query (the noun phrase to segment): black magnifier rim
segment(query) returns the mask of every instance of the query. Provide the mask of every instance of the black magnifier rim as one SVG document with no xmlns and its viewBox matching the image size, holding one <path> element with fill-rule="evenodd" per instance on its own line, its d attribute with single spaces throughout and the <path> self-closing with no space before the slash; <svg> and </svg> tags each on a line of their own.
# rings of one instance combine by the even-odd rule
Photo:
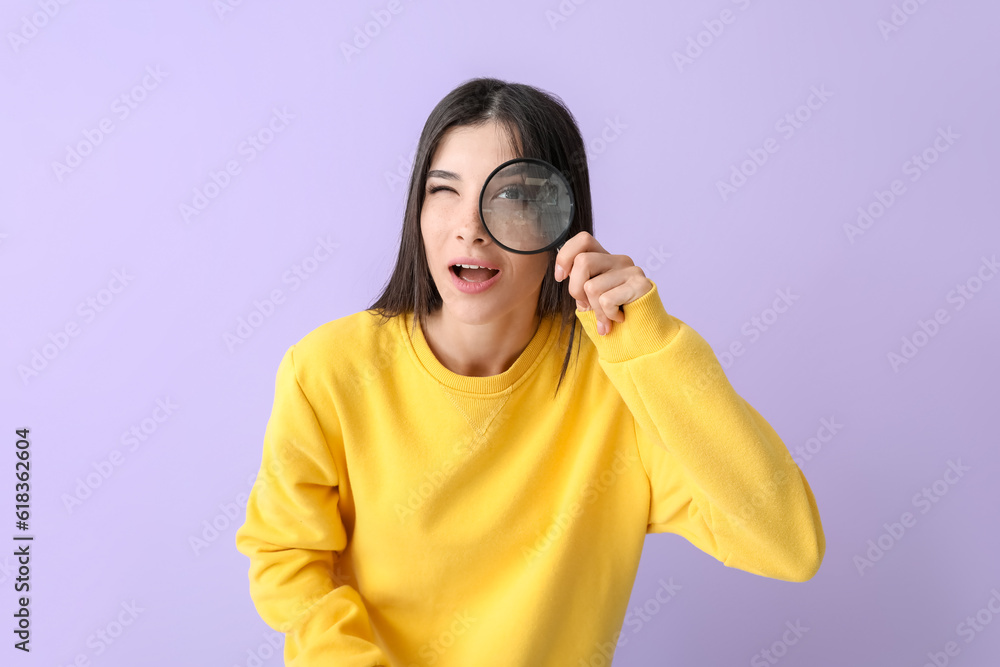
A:
<svg viewBox="0 0 1000 667">
<path fill-rule="evenodd" d="M 568 180 L 562 172 L 549 162 L 536 158 L 515 158 L 504 162 L 495 168 L 485 180 L 479 198 L 479 211 L 481 221 L 489 236 L 501 247 L 507 251 L 518 254 L 538 254 L 549 250 L 564 241 L 572 226 L 573 217 L 575 212 L 575 200 L 572 189 Z M 569 217 L 570 223 L 564 231 L 553 241 L 549 245 L 537 250 L 528 251 L 511 248 L 505 245 L 494 236 L 486 223 L 483 213 L 483 200 L 487 185 L 495 174 L 504 168 L 516 162 L 534 163 L 547 167 L 559 177 L 565 185 L 570 200 Z"/>
</svg>

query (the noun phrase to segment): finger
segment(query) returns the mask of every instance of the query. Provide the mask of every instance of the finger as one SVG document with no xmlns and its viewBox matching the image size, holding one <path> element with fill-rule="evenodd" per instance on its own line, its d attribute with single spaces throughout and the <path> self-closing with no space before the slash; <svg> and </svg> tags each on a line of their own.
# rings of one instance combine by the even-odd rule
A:
<svg viewBox="0 0 1000 667">
<path fill-rule="evenodd" d="M 606 253 L 587 252 L 576 255 L 572 272 L 569 277 L 568 289 L 571 296 L 585 305 L 589 309 L 594 308 L 595 304 L 583 286 L 592 279 L 617 268 L 621 268 L 621 262 L 616 257 Z M 607 287 L 613 287 L 614 283 L 601 282 L 594 285 L 603 284 Z"/>
<path fill-rule="evenodd" d="M 581 231 L 566 241 L 557 253 L 554 264 L 554 274 L 556 281 L 560 282 L 571 274 L 575 261 L 576 256 L 584 252 L 606 252 L 593 236 L 585 231 Z"/>
<path fill-rule="evenodd" d="M 612 321 L 621 323 L 625 321 L 624 305 L 634 301 L 652 289 L 652 285 L 641 270 L 637 267 L 626 267 L 607 272 L 595 277 L 585 287 L 595 308 L 595 315 L 606 324 L 606 331 L 610 331 Z"/>
<path fill-rule="evenodd" d="M 606 272 L 596 276 L 583 285 L 596 318 L 606 334 L 611 329 L 612 321 L 623 321 L 623 314 L 620 310 L 616 298 L 622 298 L 623 292 L 621 288 L 629 277 L 619 269 Z"/>
<path fill-rule="evenodd" d="M 620 323 L 625 322 L 624 305 L 636 299 L 636 291 L 630 283 L 626 281 L 602 293 L 598 298 L 598 304 L 595 308 L 595 312 L 599 309 L 608 320 Z"/>
</svg>

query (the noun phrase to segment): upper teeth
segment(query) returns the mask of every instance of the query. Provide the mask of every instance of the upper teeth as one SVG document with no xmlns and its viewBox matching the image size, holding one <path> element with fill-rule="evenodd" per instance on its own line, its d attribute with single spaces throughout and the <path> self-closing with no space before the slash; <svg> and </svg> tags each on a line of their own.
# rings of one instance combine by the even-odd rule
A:
<svg viewBox="0 0 1000 667">
<path fill-rule="evenodd" d="M 456 266 L 460 266 L 459 267 L 472 269 L 489 268 L 487 267 L 483 267 L 475 265 L 456 264 Z"/>
</svg>

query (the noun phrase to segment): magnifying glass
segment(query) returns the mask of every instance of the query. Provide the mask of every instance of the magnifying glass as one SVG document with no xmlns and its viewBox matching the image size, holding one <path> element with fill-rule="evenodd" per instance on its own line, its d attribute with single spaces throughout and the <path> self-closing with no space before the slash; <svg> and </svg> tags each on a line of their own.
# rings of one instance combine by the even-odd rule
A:
<svg viewBox="0 0 1000 667">
<path fill-rule="evenodd" d="M 479 205 L 481 218 L 488 233 L 501 247 L 510 252 L 521 254 L 534 254 L 543 252 L 563 243 L 569 231 L 575 206 L 569 182 L 557 168 L 544 160 L 532 158 L 516 158 L 501 164 L 489 175 L 481 191 Z"/>
</svg>

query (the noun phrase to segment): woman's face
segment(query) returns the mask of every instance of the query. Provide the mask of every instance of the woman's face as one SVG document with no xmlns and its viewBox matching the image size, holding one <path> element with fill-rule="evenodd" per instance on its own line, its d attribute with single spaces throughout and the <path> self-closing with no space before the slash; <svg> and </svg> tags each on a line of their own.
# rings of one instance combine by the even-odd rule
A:
<svg viewBox="0 0 1000 667">
<path fill-rule="evenodd" d="M 517 157 L 506 144 L 504 130 L 494 122 L 478 126 L 459 126 L 451 128 L 444 134 L 432 158 L 425 184 L 425 195 L 420 218 L 421 232 L 431 274 L 449 314 L 469 324 L 483 323 L 499 319 L 521 307 L 534 314 L 550 253 L 527 255 L 508 252 L 496 244 L 484 228 L 479 215 L 479 196 L 486 178 L 503 162 Z M 466 277 L 479 282 L 488 275 L 485 271 L 462 271 L 465 278 L 457 276 L 451 267 L 457 262 L 494 268 L 488 285 L 476 286 L 475 282 L 465 282 Z"/>
</svg>

